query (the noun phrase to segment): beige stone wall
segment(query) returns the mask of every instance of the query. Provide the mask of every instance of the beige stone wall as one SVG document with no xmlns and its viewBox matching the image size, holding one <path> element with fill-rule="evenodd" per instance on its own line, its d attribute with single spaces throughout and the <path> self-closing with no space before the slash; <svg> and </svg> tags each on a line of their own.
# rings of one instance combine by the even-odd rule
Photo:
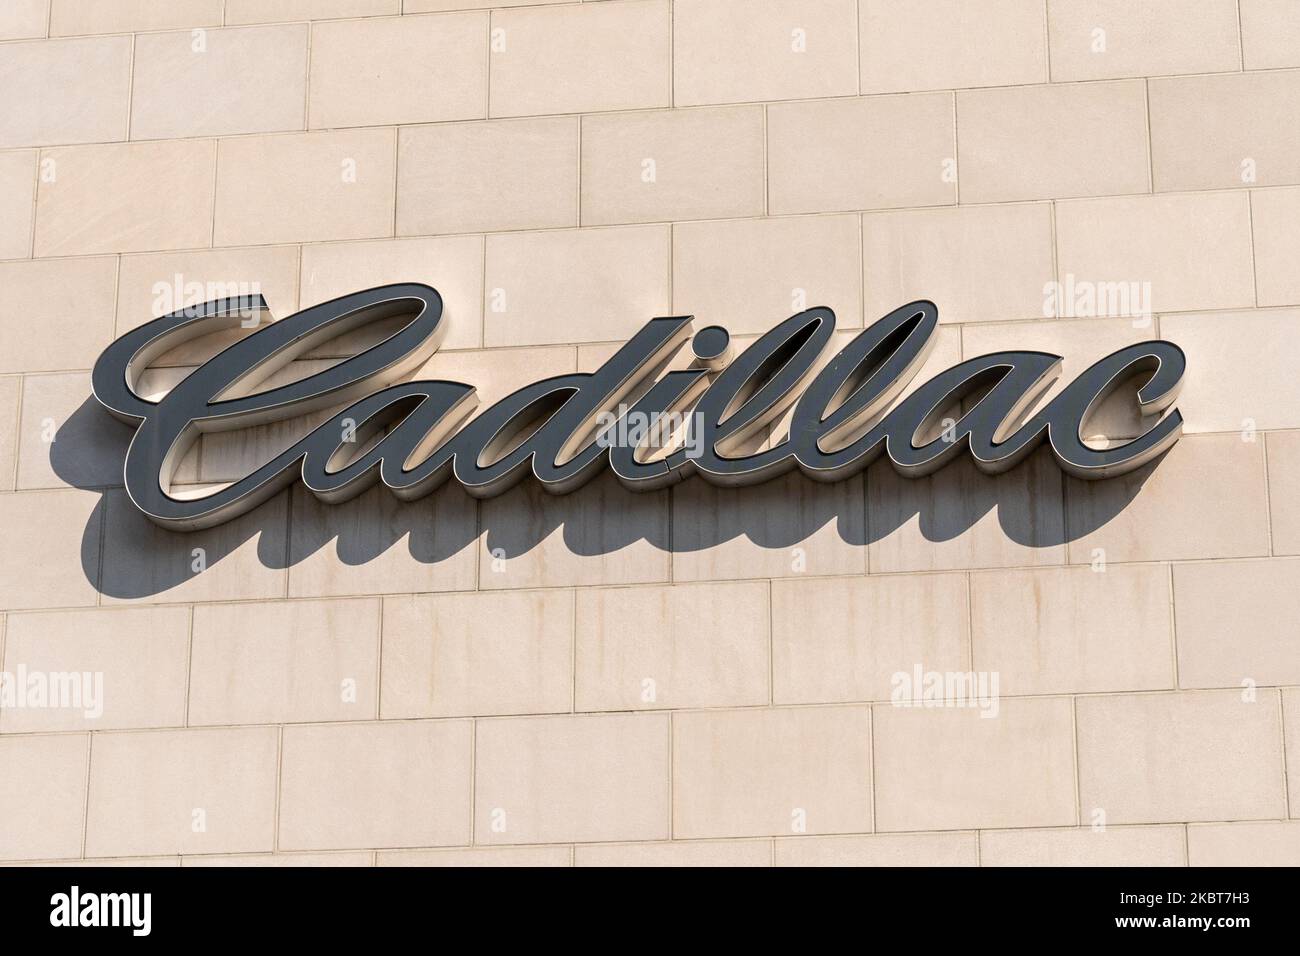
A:
<svg viewBox="0 0 1300 956">
<path fill-rule="evenodd" d="M 1300 4 L 1292 0 L 404 0 L 197 0 L 5 0 L 0 6 L 0 670 L 102 672 L 104 713 L 19 706 L 0 711 L 0 859 L 353 864 L 1300 863 Z M 441 289 L 453 329 L 423 375 L 472 382 L 488 402 L 542 376 L 593 368 L 650 316 L 688 312 L 750 338 L 807 304 L 834 307 L 844 336 L 913 297 L 934 298 L 943 319 L 931 371 L 991 350 L 1022 347 L 1065 354 L 1067 377 L 1125 343 L 1164 336 L 1187 350 L 1186 435 L 1159 465 L 1106 483 L 1070 480 L 1042 456 L 995 480 L 963 463 L 912 482 L 879 465 L 839 486 L 793 478 L 734 492 L 691 481 L 666 492 L 633 496 L 607 477 L 564 499 L 526 485 L 480 504 L 453 487 L 407 506 L 378 489 L 345 506 L 326 507 L 297 487 L 230 525 L 186 536 L 156 530 L 119 489 L 127 433 L 90 400 L 88 368 L 114 336 L 188 300 L 184 283 L 256 283 L 278 316 L 373 283 L 418 280 Z M 891 675 L 915 669 L 997 673 L 999 709 L 892 707 Z M 235 479 L 288 441 L 280 426 L 205 439 L 180 473 L 192 485 Z M 1044 283 L 1138 282 L 1153 314 L 1044 317 Z M 165 356 L 147 382 L 161 395 L 202 356 Z M 1123 416 L 1106 422 L 1112 438 L 1139 427 Z"/>
</svg>

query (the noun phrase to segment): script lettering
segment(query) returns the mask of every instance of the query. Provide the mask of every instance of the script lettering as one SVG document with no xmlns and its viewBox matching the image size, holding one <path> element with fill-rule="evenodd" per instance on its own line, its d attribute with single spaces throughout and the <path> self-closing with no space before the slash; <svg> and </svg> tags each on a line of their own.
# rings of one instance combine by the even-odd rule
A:
<svg viewBox="0 0 1300 956">
<path fill-rule="evenodd" d="M 596 372 L 562 375 L 527 385 L 476 415 L 478 399 L 471 384 L 432 380 L 403 381 L 435 352 L 447 329 L 438 292 L 425 285 L 403 282 L 348 295 L 266 325 L 208 360 L 157 402 L 140 397 L 135 385 L 150 360 L 186 340 L 235 325 L 266 306 L 260 296 L 218 300 L 160 318 L 122 335 L 100 355 L 91 378 L 95 396 L 113 415 L 137 427 L 124 462 L 124 484 L 135 505 L 159 525 L 180 530 L 210 527 L 254 508 L 297 478 L 324 502 L 345 502 L 380 481 L 402 499 L 418 499 L 452 477 L 475 497 L 494 497 L 529 475 L 551 493 L 568 493 L 608 466 L 631 490 L 655 489 L 694 474 L 715 484 L 748 486 L 797 468 L 816 481 L 843 481 L 883 455 L 903 476 L 925 476 L 968 451 L 979 469 L 991 475 L 1013 467 L 1044 442 L 1066 472 L 1089 480 L 1122 474 L 1157 458 L 1179 438 L 1183 418 L 1172 406 L 1184 373 L 1185 356 L 1173 342 L 1153 341 L 1128 346 L 1094 363 L 1036 412 L 1032 411 L 1060 373 L 1061 357 L 1042 352 L 1010 351 L 976 357 L 942 372 L 898 400 L 929 354 L 939 315 L 930 301 L 911 302 L 867 327 L 819 369 L 818 363 L 835 330 L 830 308 L 807 309 L 777 325 L 733 359 L 726 330 L 711 326 L 691 336 L 691 316 L 653 318 Z M 343 410 L 248 475 L 202 497 L 176 498 L 167 491 L 180 460 L 199 435 L 279 421 L 345 404 Z M 280 368 L 337 335 L 395 316 L 406 320 L 390 337 L 322 371 L 283 386 L 254 390 Z M 1107 396 L 1142 377 L 1135 396 L 1142 415 L 1167 414 L 1138 438 L 1102 449 L 1084 443 L 1083 424 Z M 655 448 L 643 430 L 628 425 L 687 412 L 690 423 L 669 447 Z M 793 406 L 789 430 L 758 451 L 745 451 Z M 917 444 L 945 410 L 964 409 L 936 438 Z M 695 355 L 687 367 L 669 367 L 688 340 Z"/>
</svg>

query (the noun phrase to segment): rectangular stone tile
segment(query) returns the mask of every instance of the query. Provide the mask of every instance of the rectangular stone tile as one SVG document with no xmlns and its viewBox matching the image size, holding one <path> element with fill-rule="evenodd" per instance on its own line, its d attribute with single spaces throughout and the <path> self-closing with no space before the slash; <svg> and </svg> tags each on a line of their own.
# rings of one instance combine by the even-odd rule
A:
<svg viewBox="0 0 1300 956">
<path fill-rule="evenodd" d="M 580 590 L 576 595 L 576 709 L 581 710 L 621 710 L 765 704 L 768 700 L 769 635 L 768 585 L 758 582 Z"/>
<path fill-rule="evenodd" d="M 19 457 L 16 487 L 23 489 L 121 485 L 123 480 L 123 462 L 133 431 L 110 416 L 92 397 L 89 372 L 28 376 L 23 379 L 22 419 L 19 429 Z"/>
<path fill-rule="evenodd" d="M 393 128 L 238 138 L 221 141 L 216 192 L 215 245 L 232 245 L 386 237 L 392 234 L 394 166 L 396 137 Z"/>
<path fill-rule="evenodd" d="M 694 314 L 702 325 L 721 324 L 733 334 L 764 333 L 784 319 L 809 307 L 824 306 L 834 309 L 839 328 L 856 328 L 862 325 L 862 289 L 858 217 L 845 215 L 680 223 L 673 226 L 673 311 L 677 314 Z"/>
<path fill-rule="evenodd" d="M 866 836 L 806 837 L 775 840 L 775 866 L 818 867 L 973 866 L 978 866 L 977 835 L 972 832 L 917 834 L 881 834 Z"/>
<path fill-rule="evenodd" d="M 1067 478 L 1066 500 L 1070 532 L 1069 555 L 1071 563 L 1177 560 L 1254 556 L 1268 553 L 1268 521 L 1264 482 L 1263 445 L 1232 435 L 1185 436 L 1158 461 L 1122 476 L 1096 481 Z"/>
<path fill-rule="evenodd" d="M 455 848 L 435 850 L 406 850 L 380 851 L 376 853 L 376 866 L 387 867 L 567 867 L 572 864 L 572 848 L 568 846 L 539 846 L 531 847 Z"/>
<path fill-rule="evenodd" d="M 490 116 L 507 116 L 637 109 L 670 106 L 672 81 L 671 14 L 668 0 L 627 0 L 623 2 L 494 11 L 492 18 L 493 39 L 490 57 Z"/>
<path fill-rule="evenodd" d="M 217 144 L 206 140 L 88 146 L 43 151 L 36 209 L 35 248 L 36 256 L 63 256 L 205 247 L 210 244 L 212 225 L 212 187 Z M 158 196 L 167 196 L 167 202 L 158 202 Z"/>
<path fill-rule="evenodd" d="M 1239 690 L 1151 695 L 1124 695 L 1077 698 L 1080 807 L 1085 820 L 1101 809 L 1108 824 L 1275 818 L 1285 814 L 1280 716 L 1277 698 L 1264 693 L 1254 702 L 1244 702 Z"/>
<path fill-rule="evenodd" d="M 95 735 L 90 762 L 90 785 L 86 826 L 86 856 L 97 856 L 268 851 L 274 847 L 278 730 L 272 727 L 243 728 L 110 733 Z"/>
<path fill-rule="evenodd" d="M 1242 196 L 1226 193 L 1104 199 L 1056 204 L 1056 227 L 1059 275 L 1063 280 L 1072 274 L 1077 282 L 1149 282 L 1152 312 L 1250 307 L 1254 302 L 1248 204 Z"/>
<path fill-rule="evenodd" d="M 674 7 L 672 31 L 674 80 L 673 89 L 675 106 L 852 95 L 857 94 L 857 0 L 815 0 L 811 3 L 792 0 L 703 0 Z"/>
<path fill-rule="evenodd" d="M 0 609 L 17 609 L 91 606 L 97 602 L 96 585 L 100 575 L 101 495 L 69 488 L 43 491 L 11 492 L 0 495 L 0 524 L 13 541 L 22 542 L 22 547 L 0 551 Z"/>
<path fill-rule="evenodd" d="M 675 580 L 708 580 L 802 575 L 861 574 L 866 570 L 866 519 L 861 477 L 831 484 L 812 481 L 796 471 L 759 486 L 731 488 L 714 486 L 697 477 L 679 485 L 673 491 L 673 567 Z"/>
<path fill-rule="evenodd" d="M 31 248 L 37 169 L 37 153 L 33 151 L 0 152 L 0 259 L 15 259 L 29 257 Z"/>
<path fill-rule="evenodd" d="M 1026 322 L 966 323 L 961 328 L 963 360 L 1001 351 L 1042 351 L 1060 355 L 1062 359 L 1060 376 L 1039 401 L 1040 406 L 1060 392 L 1063 387 L 1101 358 L 1128 346 L 1155 338 L 1156 332 L 1153 316 L 1088 317 L 1045 318 Z M 1062 300 L 1067 309 L 1071 304 L 1062 288 Z M 1154 422 L 1143 422 L 1143 430 Z M 1130 425 L 1139 424 L 1135 415 Z"/>
<path fill-rule="evenodd" d="M 1002 699 L 996 718 L 986 719 L 980 709 L 969 707 L 901 707 L 885 704 L 874 706 L 874 771 L 876 778 L 876 829 L 883 831 L 1069 825 L 1075 822 L 1074 757 L 1071 701 L 1067 698 Z"/>
<path fill-rule="evenodd" d="M 1040 569 L 980 573 L 971 575 L 971 603 L 974 670 L 998 672 L 1001 692 L 1013 696 L 1173 688 L 1174 681 L 1168 568 L 1162 565 L 1114 566 L 1096 572 L 1090 567 Z"/>
<path fill-rule="evenodd" d="M 369 867 L 371 863 L 371 852 L 331 852 L 315 854 L 302 853 L 193 856 L 182 857 L 181 864 L 185 867 Z"/>
<path fill-rule="evenodd" d="M 251 295 L 262 295 L 271 313 L 253 313 L 259 322 L 288 317 L 297 310 L 299 253 L 296 246 L 278 246 L 153 253 L 120 257 L 117 291 L 117 336 L 163 315 L 215 299 Z M 196 366 L 253 330 L 240 328 L 202 336 L 184 343 L 151 360 L 150 369 L 166 366 Z"/>
<path fill-rule="evenodd" d="M 956 93 L 961 200 L 968 202 L 996 202 L 1148 192 L 1149 184 L 1145 90 L 1140 80 L 1090 83 L 1043 85 Z"/>
<path fill-rule="evenodd" d="M 1300 110 L 1300 71 L 1278 71 L 1155 79 L 1149 82 L 1151 129 L 1151 157 L 1155 190 L 1213 189 L 1256 184 L 1264 186 L 1300 183 L 1300 130 L 1295 123 L 1279 122 L 1279 117 L 1296 115 Z"/>
<path fill-rule="evenodd" d="M 194 610 L 188 715 L 190 724 L 240 724 L 369 719 L 377 716 L 377 677 L 379 650 L 380 605 L 378 600 L 302 601 L 198 606 Z"/>
<path fill-rule="evenodd" d="M 1026 204 L 874 213 L 863 216 L 864 278 L 867 323 L 908 302 L 923 298 L 937 303 L 941 323 L 1039 317 L 1043 314 L 1044 286 L 1053 279 L 1052 224 L 1049 204 Z"/>
<path fill-rule="evenodd" d="M 402 13 L 403 0 L 225 0 L 225 19 L 227 24 L 326 19 L 394 15 Z M 409 0 L 405 5 L 407 12 L 424 12 Z M 460 9 L 471 4 L 458 1 L 455 6 Z"/>
<path fill-rule="evenodd" d="M 485 533 L 479 551 L 479 587 L 484 590 L 516 588 L 653 583 L 671 579 L 668 493 L 664 491 L 637 493 L 624 488 L 608 471 L 575 492 L 564 496 L 551 495 L 529 478 L 502 496 L 482 501 L 481 527 Z"/>
<path fill-rule="evenodd" d="M 29 675 L 39 673 L 54 682 L 55 675 L 70 674 L 78 680 L 57 708 L 52 694 L 48 707 L 27 706 L 0 711 L 0 728 L 6 733 L 181 726 L 185 721 L 186 675 L 189 632 L 189 611 L 183 607 L 73 611 L 8 615 L 4 651 L 4 671 L 16 675 L 23 666 Z"/>
<path fill-rule="evenodd" d="M 50 0 L 12 0 L 0 8 L 0 40 L 43 38 L 47 33 Z"/>
<path fill-rule="evenodd" d="M 416 502 L 403 502 L 380 485 L 343 504 L 325 504 L 300 485 L 292 490 L 292 526 L 290 545 L 289 597 L 361 594 L 374 594 L 473 589 L 474 583 L 475 502 L 457 488 L 445 488 Z"/>
<path fill-rule="evenodd" d="M 671 313 L 669 285 L 669 227 L 653 226 L 494 235 L 486 239 L 484 344 L 488 346 L 515 345 L 568 344 L 584 341 L 626 341 L 652 317 Z"/>
<path fill-rule="evenodd" d="M 869 707 L 823 707 L 703 711 L 678 713 L 673 716 L 673 836 L 677 838 L 719 837 L 868 831 L 872 829 L 872 733 Z"/>
<path fill-rule="evenodd" d="M 1300 655 L 1296 651 L 1295 634 L 1300 631 L 1300 595 L 1294 585 L 1300 578 L 1300 559 L 1276 559 L 1264 561 L 1232 561 L 1180 564 L 1174 566 L 1174 586 L 1180 687 L 1240 687 L 1248 680 L 1260 685 L 1300 684 Z"/>
<path fill-rule="evenodd" d="M 925 669 L 964 670 L 968 656 L 967 588 L 963 575 L 941 575 L 833 578 L 772 581 L 773 674 L 775 703 L 889 700 L 893 675 L 901 671 L 910 674 L 917 663 Z"/>
<path fill-rule="evenodd" d="M 776 214 L 954 204 L 956 200 L 955 156 L 952 93 L 934 93 L 922 95 L 865 97 L 770 105 L 767 109 L 768 187 L 769 213 Z"/>
<path fill-rule="evenodd" d="M 314 129 L 427 122 L 486 117 L 487 108 L 488 15 L 484 13 L 462 13 L 443 16 L 378 18 L 315 23 L 311 29 L 311 48 L 309 126 Z"/>
<path fill-rule="evenodd" d="M 966 454 L 934 474 L 920 478 L 902 478 L 887 461 L 877 462 L 867 473 L 867 526 L 870 530 L 869 565 L 871 572 L 928 571 L 1032 565 L 1059 564 L 1065 560 L 1065 527 L 1060 470 L 1044 448 L 1008 472 L 994 476 L 982 474 Z"/>
<path fill-rule="evenodd" d="M 1110 827 L 1099 830 L 1090 828 L 985 831 L 980 834 L 980 859 L 983 866 L 1048 867 L 1082 866 L 1103 867 L 1183 866 L 1185 861 L 1183 828 L 1172 826 L 1145 826 L 1141 827 Z"/>
<path fill-rule="evenodd" d="M 145 867 L 153 868 L 168 867 L 174 868 L 180 866 L 180 858 L 177 854 L 169 856 L 104 858 L 100 859 L 76 859 L 59 861 L 14 863 L 16 867 L 66 867 L 71 866 L 93 868 Z"/>
<path fill-rule="evenodd" d="M 0 284 L 6 295 L 6 320 L 0 324 L 0 372 L 30 372 L 91 368 L 100 351 L 113 340 L 112 320 L 117 264 L 114 257 L 0 263 Z"/>
<path fill-rule="evenodd" d="M 293 850 L 435 846 L 469 842 L 472 782 L 472 724 L 467 721 L 393 721 L 327 726 L 287 726 L 283 732 L 278 848 Z"/>
<path fill-rule="evenodd" d="M 1293 267 L 1300 255 L 1300 186 L 1291 188 L 1259 190 L 1251 192 L 1251 206 L 1255 270 L 1258 304 L 1262 306 L 1300 304 L 1300 272 Z"/>
<path fill-rule="evenodd" d="M 382 698 L 384 718 L 525 714 L 568 712 L 572 709 L 573 595 L 562 591 L 534 591 L 490 594 L 409 595 L 385 598 L 383 610 Z"/>
<path fill-rule="evenodd" d="M 571 0 L 403 0 L 403 9 L 405 14 L 467 9 L 481 9 L 539 5 L 571 2 Z"/>
<path fill-rule="evenodd" d="M 680 841 L 656 843 L 627 844 L 581 845 L 574 847 L 574 865 L 593 867 L 765 867 L 771 865 L 772 849 L 770 840 L 734 840 L 730 841 Z"/>
<path fill-rule="evenodd" d="M 12 491 L 14 487 L 18 450 L 19 408 L 21 400 L 21 387 L 23 380 L 21 376 L 2 376 L 0 380 L 0 491 Z"/>
<path fill-rule="evenodd" d="M 1300 65 L 1300 8 L 1287 0 L 1240 0 L 1239 6 L 1244 68 L 1250 70 L 1275 69 Z"/>
<path fill-rule="evenodd" d="M 1300 431 L 1273 433 L 1265 436 L 1267 455 L 1272 554 L 1300 554 Z"/>
<path fill-rule="evenodd" d="M 0 759 L 6 771 L 0 775 L 0 814 L 7 823 L 0 830 L 0 859 L 20 860 L 72 858 L 81 856 L 83 811 L 86 792 L 86 767 L 89 735 L 0 737 Z"/>
<path fill-rule="evenodd" d="M 1294 867 L 1300 864 L 1300 822 L 1269 821 L 1256 823 L 1197 824 L 1187 828 L 1189 866 L 1240 867 Z"/>
<path fill-rule="evenodd" d="M 125 139 L 130 85 L 132 38 L 117 36 L 7 44 L 0 48 L 0 87 L 5 90 L 7 107 L 0 116 L 0 148 L 105 142 Z"/>
<path fill-rule="evenodd" d="M 758 106 L 737 106 L 582 117 L 581 222 L 585 225 L 763 215 L 764 209 L 764 110 Z"/>
<path fill-rule="evenodd" d="M 222 22 L 222 0 L 97 0 L 87 3 L 82 0 L 53 0 L 50 15 L 50 36 L 135 32 L 197 27 L 221 26 Z"/>
<path fill-rule="evenodd" d="M 274 26 L 142 34 L 135 41 L 130 130 L 132 139 L 159 139 L 283 131 L 303 129 L 309 30 L 303 23 Z"/>
<path fill-rule="evenodd" d="M 664 715 L 621 715 L 504 718 L 477 721 L 475 757 L 475 840 L 476 844 L 574 842 L 666 839 L 669 835 L 669 718 Z"/>
<path fill-rule="evenodd" d="M 1161 316 L 1160 336 L 1176 343 L 1187 354 L 1187 369 L 1178 405 L 1186 420 L 1185 429 L 1188 433 L 1300 428 L 1300 384 L 1285 349 L 1259 347 L 1263 343 L 1293 342 L 1300 333 L 1300 309 L 1258 311 Z"/>
<path fill-rule="evenodd" d="M 1052 81 L 1066 81 L 1232 71 L 1240 69 L 1236 0 L 1213 0 L 1191 5 L 1174 0 L 1149 0 L 1141 5 L 1114 0 L 1048 0 L 1048 14 Z"/>
<path fill-rule="evenodd" d="M 994 0 L 976 5 L 957 0 L 861 0 L 859 21 L 861 40 L 861 92 L 894 92 L 1035 83 L 1047 81 L 1047 56 L 1043 5 L 1035 0 Z"/>
<path fill-rule="evenodd" d="M 181 533 L 165 530 L 147 519 L 121 490 L 107 492 L 104 553 L 109 556 L 104 565 L 102 588 L 104 602 L 135 601 L 151 603 L 279 598 L 284 594 L 285 573 L 287 502 L 283 493 L 248 513 L 226 523 L 200 531 Z"/>
<path fill-rule="evenodd" d="M 566 227 L 578 225 L 579 118 L 573 116 L 530 120 L 509 120 L 403 128 L 398 135 L 397 233 L 404 235 Z"/>
<path fill-rule="evenodd" d="M 301 255 L 301 295 L 303 308 L 380 285 L 402 282 L 419 282 L 432 286 L 440 293 L 447 332 L 440 347 L 445 350 L 475 348 L 482 344 L 482 288 L 483 238 L 476 236 L 386 240 L 304 245 Z M 362 333 L 346 335 L 313 351 L 312 355 L 350 356 Z"/>
</svg>

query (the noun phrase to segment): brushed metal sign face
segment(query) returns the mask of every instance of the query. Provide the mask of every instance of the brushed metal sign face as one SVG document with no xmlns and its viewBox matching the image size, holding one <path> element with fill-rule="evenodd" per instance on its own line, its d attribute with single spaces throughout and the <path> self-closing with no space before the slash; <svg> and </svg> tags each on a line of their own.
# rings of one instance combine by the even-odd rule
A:
<svg viewBox="0 0 1300 956">
<path fill-rule="evenodd" d="M 1012 468 L 1045 441 L 1062 469 L 1082 479 L 1101 479 L 1132 471 L 1168 450 L 1181 434 L 1182 417 L 1175 408 L 1138 438 L 1100 450 L 1083 442 L 1082 428 L 1092 411 L 1114 391 L 1145 377 L 1133 396 L 1142 415 L 1170 409 L 1186 369 L 1183 351 L 1167 340 L 1132 344 L 1094 363 L 1036 412 L 1029 414 L 1060 373 L 1062 357 L 1038 351 L 1004 351 L 974 358 L 947 369 L 897 401 L 929 355 L 938 321 L 936 306 L 924 300 L 906 304 L 863 330 L 825 364 L 818 363 L 836 325 L 830 308 L 812 308 L 789 317 L 735 356 L 726 330 L 713 325 L 692 334 L 692 316 L 652 318 L 596 372 L 561 375 L 527 385 L 478 414 L 474 386 L 443 380 L 405 380 L 436 351 L 446 331 L 440 295 L 430 286 L 403 282 L 357 292 L 265 324 L 205 362 L 157 402 L 140 397 L 135 384 L 152 359 L 188 339 L 235 327 L 267 312 L 261 296 L 216 300 L 164 316 L 120 336 L 98 358 L 91 378 L 95 398 L 116 417 L 137 427 L 124 462 L 124 487 L 139 510 L 161 526 L 183 530 L 213 526 L 250 510 L 298 478 L 324 502 L 345 502 L 380 481 L 401 499 L 415 500 L 452 478 L 477 497 L 494 497 L 529 475 L 555 495 L 575 490 L 607 465 L 631 491 L 659 488 L 693 475 L 718 485 L 754 485 L 796 468 L 814 480 L 834 482 L 859 472 L 883 454 L 902 476 L 925 476 L 967 452 L 981 471 L 994 474 Z M 345 405 L 343 410 L 245 477 L 202 497 L 176 498 L 168 490 L 179 462 L 199 435 L 271 423 Z M 285 365 L 339 335 L 394 317 L 406 321 L 395 334 L 329 368 L 286 385 L 252 391 Z M 787 434 L 753 452 L 755 437 L 792 409 Z M 947 414 L 940 435 L 917 444 Z M 690 343 L 690 364 L 671 361 Z"/>
</svg>

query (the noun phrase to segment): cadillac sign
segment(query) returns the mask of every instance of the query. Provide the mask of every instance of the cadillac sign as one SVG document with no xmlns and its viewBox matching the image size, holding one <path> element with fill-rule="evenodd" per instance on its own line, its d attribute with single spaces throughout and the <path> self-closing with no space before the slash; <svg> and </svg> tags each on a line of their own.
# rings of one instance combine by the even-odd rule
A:
<svg viewBox="0 0 1300 956">
<path fill-rule="evenodd" d="M 188 339 L 244 324 L 267 309 L 260 296 L 216 300 L 164 316 L 122 335 L 103 352 L 93 369 L 93 394 L 114 416 L 137 427 L 124 463 L 125 488 L 138 508 L 159 525 L 180 530 L 210 527 L 248 511 L 297 479 L 325 502 L 345 502 L 380 480 L 400 499 L 419 499 L 452 477 L 478 498 L 498 495 L 529 474 L 555 495 L 575 490 L 606 466 L 631 490 L 657 489 L 695 474 L 716 485 L 754 485 L 796 468 L 812 479 L 833 483 L 857 473 L 883 453 L 903 476 L 926 476 L 968 450 L 979 470 L 994 474 L 1015 466 L 1045 440 L 1063 470 L 1086 480 L 1128 473 L 1169 449 L 1181 434 L 1182 416 L 1174 409 L 1135 439 L 1100 450 L 1083 442 L 1082 427 L 1093 409 L 1119 387 L 1133 387 L 1142 414 L 1161 413 L 1175 400 L 1186 362 L 1182 350 L 1165 340 L 1129 345 L 1094 363 L 1035 413 L 1036 404 L 1061 371 L 1061 357 L 1038 351 L 1005 351 L 972 358 L 940 373 L 897 402 L 929 354 L 939 317 L 931 301 L 908 303 L 866 328 L 824 365 L 818 361 L 834 332 L 835 316 L 829 308 L 812 308 L 789 317 L 734 357 L 726 330 L 712 325 L 692 334 L 692 316 L 652 318 L 596 372 L 560 375 L 525 386 L 477 415 L 475 387 L 450 380 L 404 380 L 434 354 L 446 330 L 440 295 L 426 284 L 392 284 L 345 296 L 262 326 L 201 365 L 156 403 L 136 392 L 140 373 L 156 357 Z M 174 471 L 199 435 L 266 424 L 341 406 L 342 410 L 249 475 L 201 497 L 177 498 L 169 492 Z M 330 339 L 386 318 L 405 322 L 388 338 L 315 374 L 282 386 L 255 390 L 275 372 Z M 754 452 L 753 439 L 793 408 L 786 434 Z M 917 443 L 952 408 L 961 409 L 937 437 Z M 689 363 L 672 361 L 689 339 L 693 355 Z M 656 428 L 680 417 L 681 428 Z"/>
</svg>

